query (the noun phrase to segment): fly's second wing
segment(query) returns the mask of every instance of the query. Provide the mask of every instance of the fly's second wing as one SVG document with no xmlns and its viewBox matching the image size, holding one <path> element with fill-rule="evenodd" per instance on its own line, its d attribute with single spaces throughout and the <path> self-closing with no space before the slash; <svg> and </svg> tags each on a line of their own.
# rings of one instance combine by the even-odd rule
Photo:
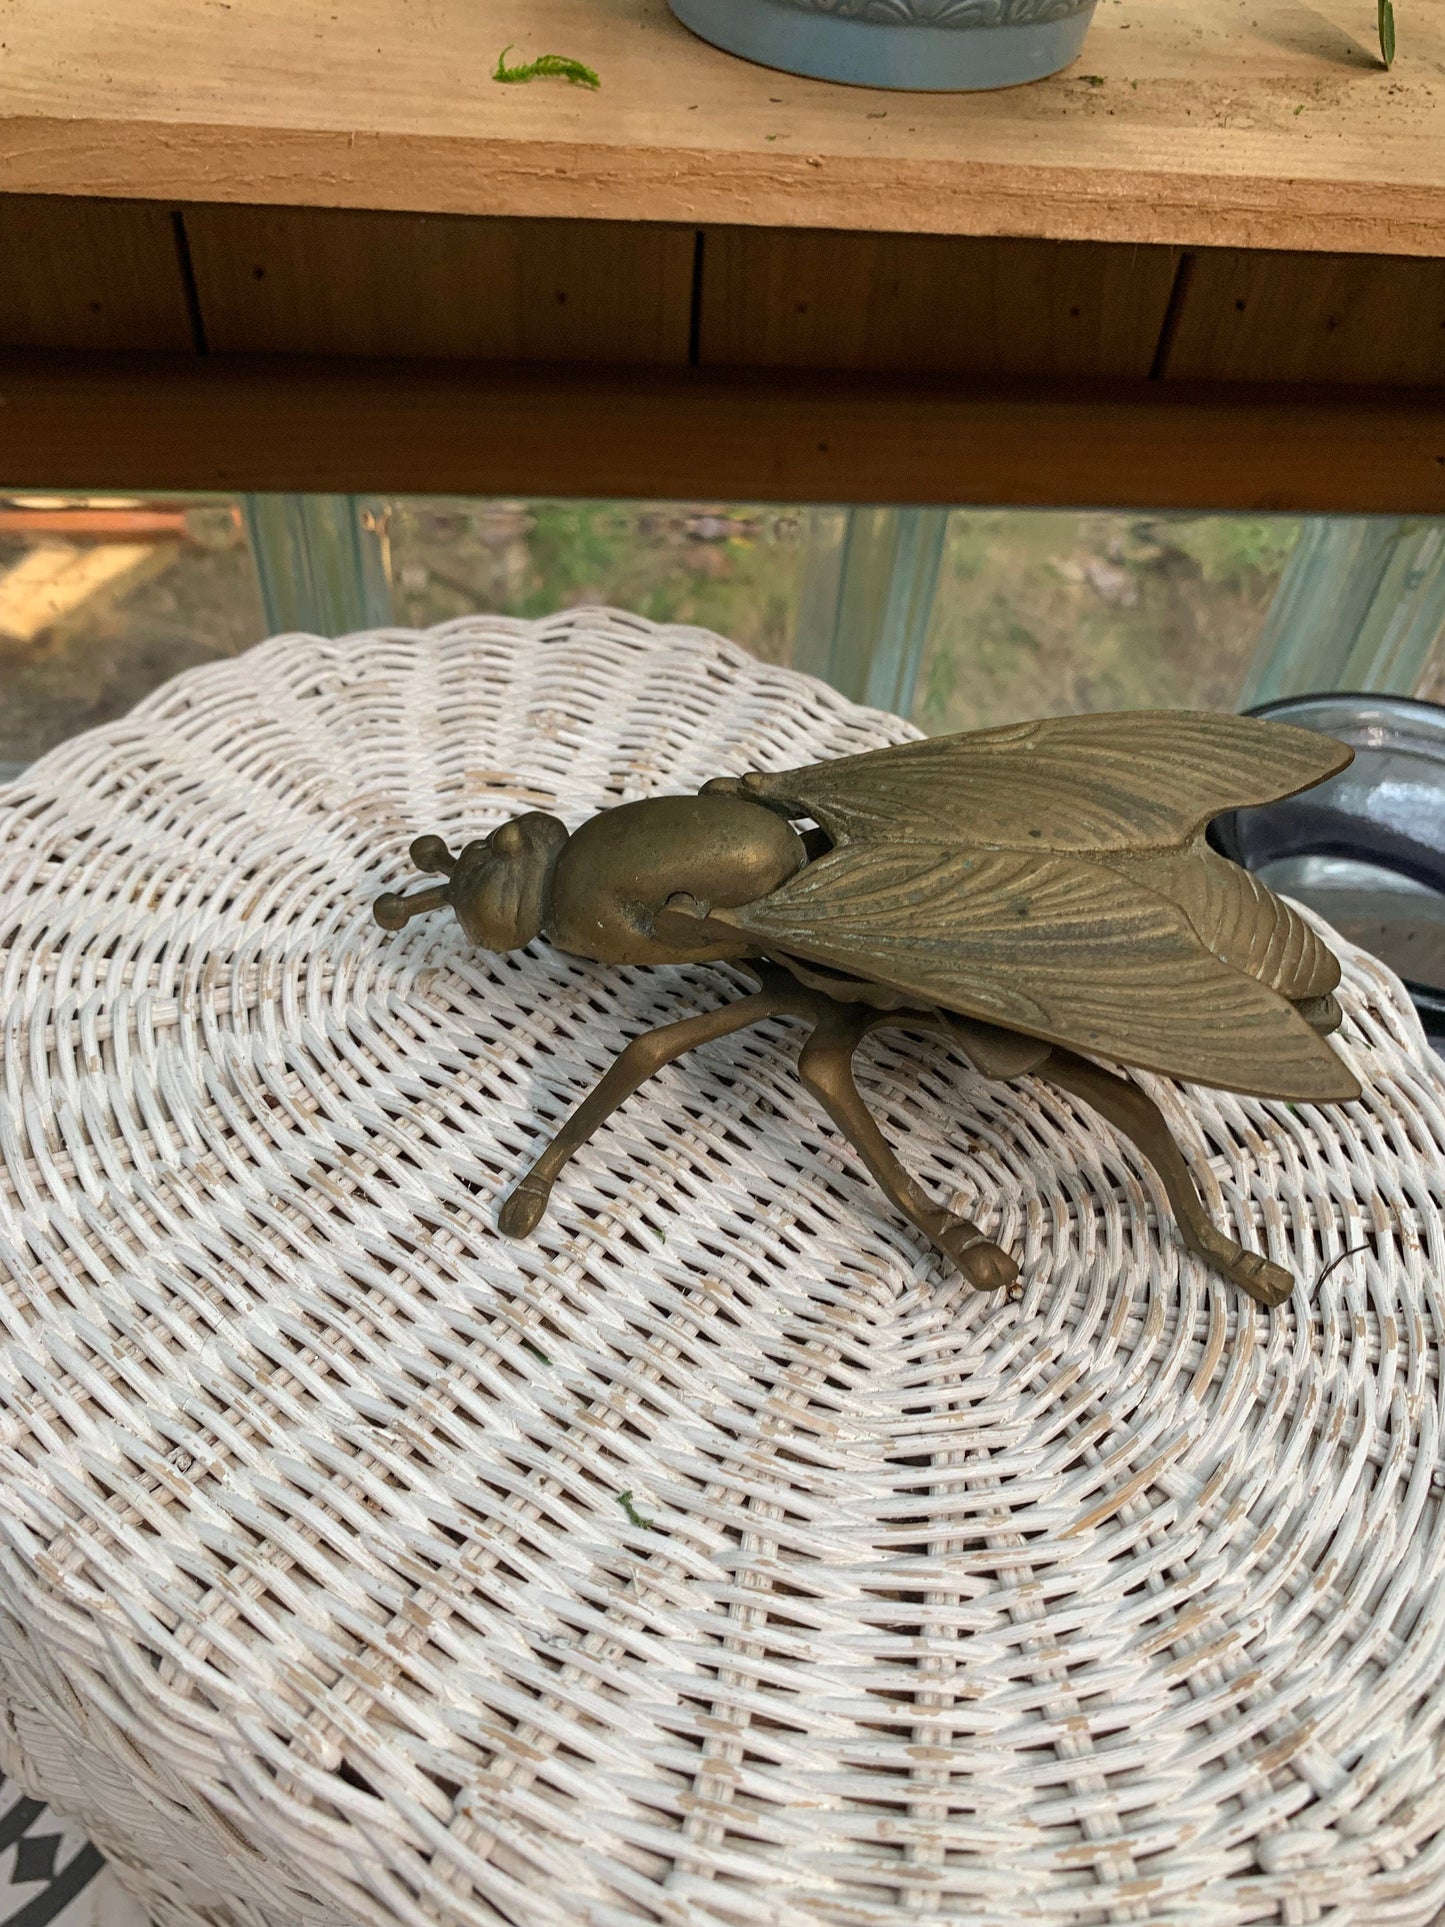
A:
<svg viewBox="0 0 1445 1927">
<path fill-rule="evenodd" d="M 809 865 L 773 894 L 738 910 L 712 912 L 713 920 L 745 931 L 763 951 L 794 956 L 885 983 L 917 999 L 1106 1058 L 1219 1088 L 1304 1101 L 1340 1100 L 1358 1096 L 1358 1085 L 1340 1059 L 1282 998 L 1212 954 L 1175 904 L 1109 869 L 1065 856 L 971 851 L 914 843 L 846 846 Z"/>
<path fill-rule="evenodd" d="M 741 779 L 741 792 L 812 816 L 837 843 L 948 836 L 953 842 L 1030 852 L 1091 852 L 1185 845 L 1220 811 L 1272 801 L 1318 783 L 1347 765 L 1353 752 L 1332 738 L 1277 722 L 1200 712 L 1137 712 L 1067 717 L 919 741 L 776 774 L 751 773 Z"/>
</svg>

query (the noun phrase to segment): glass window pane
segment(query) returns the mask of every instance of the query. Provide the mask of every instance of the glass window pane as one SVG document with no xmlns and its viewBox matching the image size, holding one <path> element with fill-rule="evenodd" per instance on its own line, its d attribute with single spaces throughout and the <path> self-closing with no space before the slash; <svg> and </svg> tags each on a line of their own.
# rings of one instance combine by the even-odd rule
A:
<svg viewBox="0 0 1445 1927">
<path fill-rule="evenodd" d="M 532 617 L 587 603 L 612 605 L 657 621 L 689 623 L 719 631 L 767 661 L 787 661 L 796 629 L 808 517 L 801 509 L 708 503 L 565 501 L 497 501 L 415 497 L 390 500 L 385 509 L 396 619 L 418 627 L 477 611 Z"/>
<path fill-rule="evenodd" d="M 914 711 L 915 721 L 931 732 L 963 730 L 1044 715 L 1155 707 L 1235 708 L 1269 609 L 1302 526 L 1297 518 L 958 510 L 951 516 Z"/>
<path fill-rule="evenodd" d="M 124 712 L 160 683 L 198 662 L 237 654 L 265 633 L 255 573 L 234 497 L 0 494 L 0 774 L 11 773 L 65 738 Z"/>
<path fill-rule="evenodd" d="M 1237 707 L 1265 668 L 1293 688 L 1302 674 L 1333 688 L 1365 666 L 1393 690 L 1407 660 L 1414 693 L 1445 701 L 1445 645 L 1431 631 L 1442 593 L 1439 524 L 1350 524 L 1297 518 L 998 510 L 947 512 L 932 616 L 915 556 L 912 603 L 894 608 L 907 545 L 888 541 L 892 511 L 706 503 L 406 498 L 0 494 L 0 775 L 64 738 L 121 712 L 180 669 L 245 649 L 274 627 L 319 627 L 327 634 L 387 617 L 417 627 L 481 611 L 530 617 L 589 602 L 718 630 L 770 662 L 792 662 L 862 699 L 905 707 L 927 731 L 964 730 L 1038 715 L 1152 706 Z M 256 559 L 292 593 L 285 612 L 265 616 Z M 1326 640 L 1317 603 L 1339 616 Z M 349 601 L 335 575 L 358 577 Z M 1275 646 L 1285 616 L 1290 649 Z M 1292 554 L 1287 595 L 1275 600 Z M 944 515 L 925 514 L 937 538 Z"/>
</svg>

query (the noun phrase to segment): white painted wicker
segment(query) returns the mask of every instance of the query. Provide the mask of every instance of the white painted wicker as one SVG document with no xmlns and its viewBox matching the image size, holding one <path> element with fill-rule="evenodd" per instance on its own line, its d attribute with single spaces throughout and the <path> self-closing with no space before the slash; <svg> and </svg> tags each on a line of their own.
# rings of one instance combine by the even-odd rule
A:
<svg viewBox="0 0 1445 1927">
<path fill-rule="evenodd" d="M 1022 1301 L 973 1295 L 899 1222 L 798 1086 L 785 1024 L 722 1042 L 671 1068 L 576 1160 L 532 1243 L 498 1239 L 496 1197 L 627 1036 L 731 989 L 726 971 L 603 971 L 546 950 L 500 959 L 469 953 L 449 917 L 384 935 L 368 901 L 403 878 L 414 832 L 477 833 L 521 803 L 581 817 L 612 800 L 902 739 L 909 730 L 700 633 L 586 611 L 325 641 L 291 638 L 180 678 L 130 716 L 51 755 L 3 799 L 5 1091 L 0 1110 L 0 1766 L 85 1825 L 162 1927 L 411 1927 L 979 1923 L 1426 1923 L 1445 1899 L 1445 1485 L 1440 1455 L 1445 1119 L 1439 1070 L 1394 979 L 1350 955 L 1343 1044 L 1368 1093 L 1347 1111 L 1306 1111 L 1151 1083 L 1186 1140 L 1218 1213 L 1308 1282 L 1279 1314 L 1262 1313 L 1179 1250 L 1146 1167 L 1092 1116 L 1045 1084 L 985 1085 L 926 1040 L 876 1039 L 864 1051 L 864 1087 L 916 1170 L 1024 1257 Z"/>
</svg>

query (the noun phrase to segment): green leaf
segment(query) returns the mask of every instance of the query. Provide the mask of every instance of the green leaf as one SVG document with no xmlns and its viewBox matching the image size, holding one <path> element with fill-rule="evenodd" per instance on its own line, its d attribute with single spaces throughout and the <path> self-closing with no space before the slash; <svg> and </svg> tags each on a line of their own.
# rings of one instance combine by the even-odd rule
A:
<svg viewBox="0 0 1445 1927">
<path fill-rule="evenodd" d="M 1395 26 L 1393 0 L 1378 0 L 1378 27 L 1381 56 L 1387 70 L 1392 66 L 1395 55 Z"/>
<path fill-rule="evenodd" d="M 546 54 L 527 64 L 507 67 L 506 56 L 512 49 L 510 44 L 502 50 L 492 77 L 495 81 L 505 83 L 525 82 L 540 77 L 563 78 L 573 84 L 579 84 L 595 90 L 600 87 L 600 80 L 596 72 L 574 58 L 552 54 Z"/>
</svg>

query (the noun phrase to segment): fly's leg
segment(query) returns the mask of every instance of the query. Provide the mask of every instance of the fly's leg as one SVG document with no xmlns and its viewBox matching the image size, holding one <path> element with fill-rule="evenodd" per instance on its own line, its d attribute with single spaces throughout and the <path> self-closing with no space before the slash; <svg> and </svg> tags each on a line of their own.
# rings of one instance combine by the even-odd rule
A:
<svg viewBox="0 0 1445 1927">
<path fill-rule="evenodd" d="M 1295 1282 L 1288 1270 L 1246 1250 L 1217 1227 L 1209 1217 L 1186 1162 L 1160 1110 L 1140 1087 L 1066 1050 L 1056 1047 L 1036 1072 L 1085 1101 L 1137 1147 L 1159 1175 L 1186 1246 L 1266 1308 L 1276 1308 L 1289 1297 Z"/>
<path fill-rule="evenodd" d="M 578 1105 L 504 1203 L 498 1221 L 504 1236 L 525 1238 L 543 1217 L 555 1179 L 571 1157 L 648 1078 L 688 1051 L 774 1016 L 797 1011 L 801 999 L 789 987 L 769 987 L 718 1009 L 650 1031 L 629 1043 L 590 1094 Z"/>
<path fill-rule="evenodd" d="M 851 1065 L 856 1047 L 868 1030 L 879 1026 L 879 1013 L 854 1006 L 836 1005 L 820 1010 L 816 1027 L 800 1055 L 800 1078 L 862 1158 L 872 1176 L 892 1202 L 978 1289 L 990 1291 L 1013 1286 L 1019 1273 L 1016 1263 L 975 1225 L 938 1207 L 902 1167 L 858 1090 Z"/>
</svg>

